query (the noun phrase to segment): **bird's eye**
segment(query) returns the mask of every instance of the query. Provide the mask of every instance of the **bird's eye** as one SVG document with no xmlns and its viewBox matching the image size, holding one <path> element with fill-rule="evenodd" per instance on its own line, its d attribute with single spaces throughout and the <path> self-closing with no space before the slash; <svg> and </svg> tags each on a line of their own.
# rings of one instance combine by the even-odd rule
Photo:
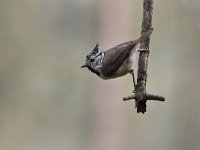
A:
<svg viewBox="0 0 200 150">
<path fill-rule="evenodd" d="M 94 59 L 90 59 L 90 62 L 94 62 Z"/>
</svg>

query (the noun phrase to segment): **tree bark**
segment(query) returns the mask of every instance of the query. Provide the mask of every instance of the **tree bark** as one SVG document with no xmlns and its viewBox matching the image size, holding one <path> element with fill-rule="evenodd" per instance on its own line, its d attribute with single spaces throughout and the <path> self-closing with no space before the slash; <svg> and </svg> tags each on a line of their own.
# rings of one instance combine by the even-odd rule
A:
<svg viewBox="0 0 200 150">
<path fill-rule="evenodd" d="M 164 97 L 156 95 L 146 93 L 147 74 L 148 61 L 149 51 L 150 37 L 144 41 L 140 43 L 140 49 L 147 49 L 147 51 L 140 51 L 138 63 L 137 82 L 136 88 L 135 90 L 135 94 L 131 96 L 127 97 L 126 97 L 122 100 L 126 101 L 131 99 L 135 99 L 137 109 L 137 113 L 142 112 L 140 113 L 145 113 L 146 111 L 146 104 L 147 100 L 151 100 L 164 101 L 165 99 Z M 142 34 L 151 29 L 152 29 L 152 23 L 153 5 L 153 0 L 144 0 L 143 3 L 143 12 L 142 29 L 141 34 Z"/>
</svg>

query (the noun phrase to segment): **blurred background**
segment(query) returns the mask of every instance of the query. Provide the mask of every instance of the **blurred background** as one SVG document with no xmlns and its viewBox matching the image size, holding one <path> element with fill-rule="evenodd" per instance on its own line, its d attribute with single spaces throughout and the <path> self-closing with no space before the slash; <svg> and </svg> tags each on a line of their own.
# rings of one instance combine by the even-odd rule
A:
<svg viewBox="0 0 200 150">
<path fill-rule="evenodd" d="M 134 149 L 145 150 L 153 150 L 157 149 L 168 150 L 200 150 L 200 104 L 199 100 L 200 94 L 199 89 L 200 63 L 199 59 L 200 55 L 200 0 L 182 0 L 154 1 L 153 22 L 154 31 L 151 38 L 147 85 L 147 92 L 166 96 L 166 102 L 147 102 L 147 111 L 144 115 L 136 113 L 134 101 L 123 102 L 122 97 L 132 94 L 133 88 L 132 79 L 130 75 L 113 80 L 105 81 L 85 69 L 79 69 L 84 62 L 86 54 L 90 52 L 98 41 L 103 50 L 123 42 L 135 39 L 140 35 L 142 18 L 143 0 L 25 0 L 0 0 L 0 129 L 0 150 L 130 150 Z"/>
</svg>

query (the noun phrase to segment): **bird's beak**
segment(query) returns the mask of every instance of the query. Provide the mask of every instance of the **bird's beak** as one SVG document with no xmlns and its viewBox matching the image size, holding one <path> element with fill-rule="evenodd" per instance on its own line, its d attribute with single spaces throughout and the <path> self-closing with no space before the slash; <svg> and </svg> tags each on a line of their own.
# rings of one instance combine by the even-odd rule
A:
<svg viewBox="0 0 200 150">
<path fill-rule="evenodd" d="M 80 67 L 82 68 L 87 67 L 87 64 L 85 64 Z"/>
</svg>

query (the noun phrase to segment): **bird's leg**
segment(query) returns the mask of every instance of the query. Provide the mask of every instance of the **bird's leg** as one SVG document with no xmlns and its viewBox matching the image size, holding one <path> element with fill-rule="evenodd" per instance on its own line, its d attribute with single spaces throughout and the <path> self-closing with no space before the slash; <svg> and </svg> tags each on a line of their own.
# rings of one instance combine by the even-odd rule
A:
<svg viewBox="0 0 200 150">
<path fill-rule="evenodd" d="M 136 88 L 136 84 L 134 74 L 134 70 L 130 70 L 129 72 L 132 76 L 133 79 L 134 89 L 133 93 L 135 93 Z"/>
</svg>

